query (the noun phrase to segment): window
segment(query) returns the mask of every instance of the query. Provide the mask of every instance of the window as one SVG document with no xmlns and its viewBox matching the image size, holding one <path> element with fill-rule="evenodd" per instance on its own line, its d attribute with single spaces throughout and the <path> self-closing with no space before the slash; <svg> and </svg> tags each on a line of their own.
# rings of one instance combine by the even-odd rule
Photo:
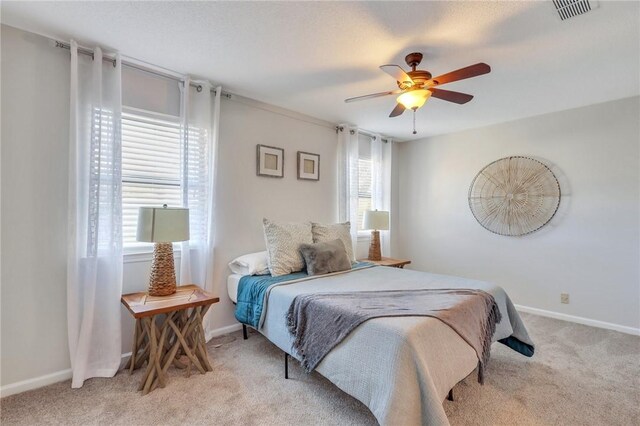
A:
<svg viewBox="0 0 640 426">
<path fill-rule="evenodd" d="M 357 229 L 363 236 L 368 235 L 363 229 L 363 225 L 364 211 L 372 209 L 372 168 L 371 145 L 371 141 L 369 137 L 361 135 L 358 142 L 359 144 L 358 149 L 359 153 L 358 166 L 358 220 Z"/>
<path fill-rule="evenodd" d="M 122 70 L 122 184 L 123 244 L 126 252 L 150 251 L 153 245 L 136 241 L 139 207 L 157 207 L 166 204 L 171 207 L 189 207 L 190 242 L 194 247 L 204 241 L 207 236 L 211 189 L 212 165 L 208 130 L 197 123 L 207 124 L 207 120 L 200 120 L 194 115 L 188 127 L 188 134 L 184 135 L 181 104 L 183 100 L 181 83 L 172 78 L 157 75 L 125 64 Z M 196 89 L 191 87 L 194 94 Z"/>
<path fill-rule="evenodd" d="M 173 207 L 182 206 L 180 121 L 178 117 L 125 107 L 122 113 L 122 204 L 123 226 L 123 242 L 125 249 L 148 248 L 151 244 L 136 242 L 136 236 L 139 207 L 168 205 Z"/>
</svg>

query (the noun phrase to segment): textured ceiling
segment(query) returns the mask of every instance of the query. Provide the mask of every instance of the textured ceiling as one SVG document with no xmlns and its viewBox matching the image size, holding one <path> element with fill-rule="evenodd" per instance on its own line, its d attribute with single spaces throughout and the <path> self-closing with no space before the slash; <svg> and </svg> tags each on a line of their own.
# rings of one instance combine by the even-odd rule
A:
<svg viewBox="0 0 640 426">
<path fill-rule="evenodd" d="M 405 140 L 451 132 L 640 94 L 640 2 L 601 2 L 598 9 L 561 23 L 551 2 L 250 2 L 2 2 L 2 23 L 62 39 L 74 38 L 84 45 L 98 44 L 119 50 L 125 55 L 220 83 L 229 91 L 336 123 L 346 122 Z M 396 83 L 377 67 L 388 62 L 404 65 L 403 57 L 414 50 L 426 54 L 421 67 L 436 75 L 481 61 L 493 66 L 490 74 L 443 87 L 475 95 L 475 99 L 463 106 L 431 98 L 417 114 L 418 136 L 411 135 L 411 113 L 392 119 L 387 117 L 394 105 L 393 96 L 345 105 L 344 98 L 393 89 Z"/>
</svg>

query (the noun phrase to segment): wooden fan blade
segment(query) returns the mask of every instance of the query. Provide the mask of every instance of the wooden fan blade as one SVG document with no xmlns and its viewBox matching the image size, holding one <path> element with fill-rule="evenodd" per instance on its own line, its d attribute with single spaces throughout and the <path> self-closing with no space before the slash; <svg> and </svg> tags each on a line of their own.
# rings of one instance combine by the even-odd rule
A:
<svg viewBox="0 0 640 426">
<path fill-rule="evenodd" d="M 491 70 L 490 66 L 485 63 L 479 63 L 463 68 L 432 78 L 433 85 L 439 85 L 461 80 L 489 73 Z"/>
<path fill-rule="evenodd" d="M 400 66 L 392 64 L 383 65 L 378 67 L 383 71 L 391 76 L 398 82 L 403 83 L 406 85 L 412 86 L 415 84 L 411 78 Z"/>
<path fill-rule="evenodd" d="M 389 116 L 390 117 L 395 117 L 400 115 L 404 112 L 406 108 L 401 104 L 399 103 L 397 103 L 396 107 L 393 109 Z"/>
<path fill-rule="evenodd" d="M 398 89 L 397 90 L 382 92 L 366 95 L 345 99 L 344 103 L 347 103 L 364 100 L 379 97 L 390 95 L 398 94 L 402 92 L 402 90 Z"/>
<path fill-rule="evenodd" d="M 459 104 L 464 104 L 472 100 L 474 96 L 463 93 L 452 91 L 433 88 L 428 89 L 432 93 L 432 97 L 433 97 L 452 102 Z"/>
</svg>

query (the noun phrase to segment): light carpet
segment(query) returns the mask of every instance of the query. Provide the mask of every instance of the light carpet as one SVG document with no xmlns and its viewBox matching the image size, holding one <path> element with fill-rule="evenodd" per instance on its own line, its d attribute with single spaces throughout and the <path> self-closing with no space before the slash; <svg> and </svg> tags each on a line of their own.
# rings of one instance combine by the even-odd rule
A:
<svg viewBox="0 0 640 426">
<path fill-rule="evenodd" d="M 205 375 L 195 374 L 186 379 L 183 371 L 171 369 L 167 387 L 143 396 L 135 390 L 143 372 L 139 369 L 133 376 L 124 371 L 111 379 L 91 379 L 80 389 L 71 389 L 68 381 L 2 399 L 0 405 L 2 425 L 68 424 L 88 425 L 93 424 L 136 425 L 179 424 L 296 425 L 320 424 L 361 425 L 376 424 L 374 417 L 363 404 L 342 392 L 317 373 L 305 374 L 296 361 L 290 363 L 290 380 L 283 378 L 283 353 L 255 331 L 246 342 L 237 332 L 212 340 L 208 345 L 214 371 Z M 455 402 L 442 402 L 452 425 L 640 425 L 640 338 L 624 334 L 532 315 L 522 314 L 537 347 L 533 358 L 527 358 L 499 344 L 494 344 L 484 387 L 479 385 L 473 373 L 454 388 Z"/>
</svg>

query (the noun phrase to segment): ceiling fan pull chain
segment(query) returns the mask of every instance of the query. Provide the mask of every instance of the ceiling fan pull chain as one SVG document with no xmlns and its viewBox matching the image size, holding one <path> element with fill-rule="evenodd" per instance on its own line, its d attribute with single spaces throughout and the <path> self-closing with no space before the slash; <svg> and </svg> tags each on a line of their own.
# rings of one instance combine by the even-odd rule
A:
<svg viewBox="0 0 640 426">
<path fill-rule="evenodd" d="M 416 111 L 414 108 L 413 113 L 413 133 L 414 135 L 417 134 L 416 127 Z"/>
</svg>

